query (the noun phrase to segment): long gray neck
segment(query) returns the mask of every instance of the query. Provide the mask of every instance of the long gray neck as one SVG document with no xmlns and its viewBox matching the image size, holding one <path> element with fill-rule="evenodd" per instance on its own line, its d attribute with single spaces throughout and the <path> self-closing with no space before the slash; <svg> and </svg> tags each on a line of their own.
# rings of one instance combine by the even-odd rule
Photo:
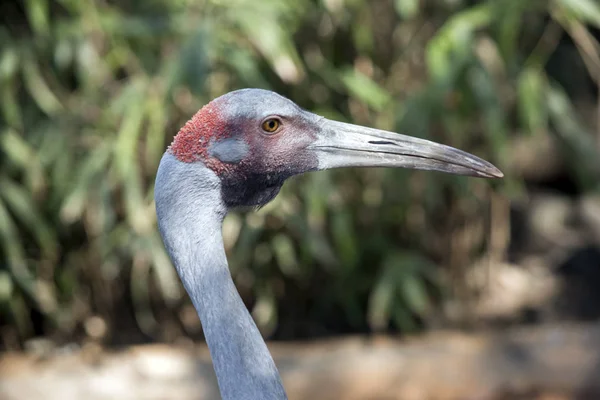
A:
<svg viewBox="0 0 600 400">
<path fill-rule="evenodd" d="M 221 226 L 227 210 L 222 201 L 220 191 L 220 179 L 201 163 L 182 163 L 166 152 L 161 161 L 156 179 L 155 198 L 159 229 L 167 250 L 189 295 L 199 315 L 210 351 L 222 398 L 226 400 L 283 399 L 287 398 L 276 367 L 265 343 L 252 318 L 236 290 L 229 271 L 223 244 Z"/>
</svg>

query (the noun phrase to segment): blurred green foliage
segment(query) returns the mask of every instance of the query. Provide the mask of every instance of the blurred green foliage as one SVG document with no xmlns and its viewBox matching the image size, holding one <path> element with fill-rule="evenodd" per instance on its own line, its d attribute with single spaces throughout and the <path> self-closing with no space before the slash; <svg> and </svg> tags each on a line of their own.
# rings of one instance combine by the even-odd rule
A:
<svg viewBox="0 0 600 400">
<path fill-rule="evenodd" d="M 600 46 L 591 29 L 600 28 L 600 7 L 595 0 L 522 1 L 413 0 L 377 1 L 355 0 L 151 0 L 30 0 L 2 3 L 0 35 L 0 309 L 2 346 L 16 347 L 37 334 L 66 340 L 96 334 L 110 342 L 133 340 L 126 332 L 140 332 L 147 338 L 166 340 L 199 333 L 198 324 L 156 232 L 152 182 L 160 157 L 178 128 L 211 98 L 240 87 L 269 88 L 324 116 L 430 138 L 480 155 L 501 166 L 508 178 L 496 183 L 431 173 L 366 169 L 310 174 L 287 183 L 279 197 L 257 213 L 236 213 L 226 218 L 224 233 L 233 276 L 264 334 L 282 338 L 296 338 L 340 332 L 395 329 L 407 332 L 420 329 L 440 314 L 440 301 L 450 294 L 450 279 L 486 252 L 491 185 L 510 197 L 523 191 L 521 178 L 510 169 L 510 142 L 519 135 L 558 135 L 568 157 L 571 170 L 582 190 L 597 190 L 599 165 L 594 135 L 577 120 L 563 82 L 548 72 L 548 61 L 567 37 L 575 56 L 560 60 L 559 70 L 568 72 L 583 62 L 589 82 L 600 82 Z M 91 328 L 98 315 L 107 327 L 106 334 Z"/>
</svg>

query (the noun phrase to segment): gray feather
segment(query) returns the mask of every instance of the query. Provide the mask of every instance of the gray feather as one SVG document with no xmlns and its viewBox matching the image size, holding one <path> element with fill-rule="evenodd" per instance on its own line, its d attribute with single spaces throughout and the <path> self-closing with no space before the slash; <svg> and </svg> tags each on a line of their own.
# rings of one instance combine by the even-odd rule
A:
<svg viewBox="0 0 600 400">
<path fill-rule="evenodd" d="M 170 154 L 165 154 L 161 161 L 156 179 L 155 196 L 159 230 L 167 250 L 188 293 L 199 315 L 210 351 L 222 398 L 226 400 L 276 400 L 287 399 L 278 371 L 265 343 L 252 318 L 241 299 L 230 276 L 223 244 L 221 226 L 227 210 L 222 200 L 219 178 L 201 163 L 182 163 Z"/>
</svg>

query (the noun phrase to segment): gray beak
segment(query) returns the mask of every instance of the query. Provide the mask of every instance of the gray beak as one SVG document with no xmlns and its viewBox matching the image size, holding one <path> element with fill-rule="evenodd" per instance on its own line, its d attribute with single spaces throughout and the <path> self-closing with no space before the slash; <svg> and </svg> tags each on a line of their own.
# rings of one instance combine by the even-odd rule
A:
<svg viewBox="0 0 600 400">
<path fill-rule="evenodd" d="M 315 142 L 308 147 L 317 153 L 320 170 L 342 167 L 396 167 L 425 170 L 439 171 L 453 174 L 489 178 L 503 178 L 503 173 L 491 163 L 458 149 L 422 139 L 385 131 L 329 120 L 322 118 L 321 123 L 321 129 Z"/>
</svg>

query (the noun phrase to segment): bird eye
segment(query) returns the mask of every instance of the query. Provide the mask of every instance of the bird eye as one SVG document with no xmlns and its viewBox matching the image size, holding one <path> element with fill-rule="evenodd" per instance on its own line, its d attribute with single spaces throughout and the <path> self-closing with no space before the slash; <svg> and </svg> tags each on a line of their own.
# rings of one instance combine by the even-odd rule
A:
<svg viewBox="0 0 600 400">
<path fill-rule="evenodd" d="M 262 124 L 262 128 L 265 132 L 269 133 L 273 133 L 278 130 L 279 126 L 280 127 L 281 123 L 278 119 L 274 118 L 272 118 L 265 120 Z"/>
</svg>

